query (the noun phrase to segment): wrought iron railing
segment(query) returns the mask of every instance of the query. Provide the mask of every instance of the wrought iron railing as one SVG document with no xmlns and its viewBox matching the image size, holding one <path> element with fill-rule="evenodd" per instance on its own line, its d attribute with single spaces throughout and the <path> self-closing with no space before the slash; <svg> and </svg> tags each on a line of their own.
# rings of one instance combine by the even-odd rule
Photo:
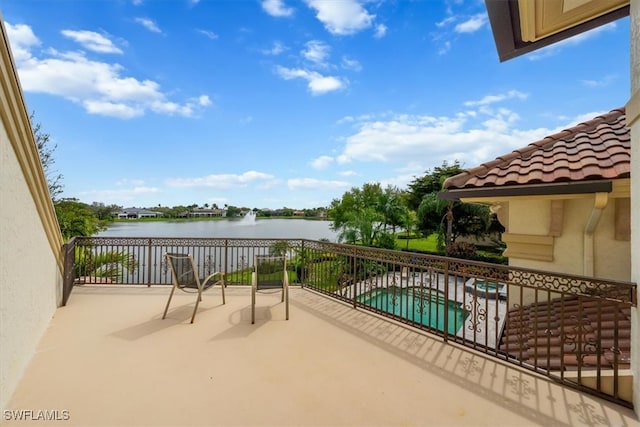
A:
<svg viewBox="0 0 640 427">
<path fill-rule="evenodd" d="M 225 273 L 227 285 L 250 285 L 254 255 L 287 254 L 290 281 L 361 308 L 440 336 L 443 340 L 454 342 L 547 376 L 552 379 L 631 407 L 630 374 L 630 311 L 637 303 L 637 286 L 632 283 L 542 271 L 406 252 L 300 239 L 162 238 L 74 238 L 66 246 L 64 297 L 65 304 L 74 285 L 86 284 L 163 285 L 172 283 L 164 256 L 166 252 L 191 253 L 203 277 L 217 270 Z"/>
</svg>

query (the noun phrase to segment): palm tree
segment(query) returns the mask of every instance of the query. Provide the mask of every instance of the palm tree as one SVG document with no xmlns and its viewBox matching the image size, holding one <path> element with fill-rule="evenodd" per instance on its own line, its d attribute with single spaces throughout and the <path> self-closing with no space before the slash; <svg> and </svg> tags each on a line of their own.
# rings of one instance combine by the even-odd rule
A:
<svg viewBox="0 0 640 427">
<path fill-rule="evenodd" d="M 125 275 L 125 271 L 129 272 L 135 270 L 138 265 L 134 256 L 122 251 L 114 251 L 98 252 L 94 251 L 92 247 L 84 246 L 76 247 L 74 265 L 74 277 L 77 279 L 81 277 L 87 277 L 91 278 L 99 277 L 114 282 Z"/>
</svg>

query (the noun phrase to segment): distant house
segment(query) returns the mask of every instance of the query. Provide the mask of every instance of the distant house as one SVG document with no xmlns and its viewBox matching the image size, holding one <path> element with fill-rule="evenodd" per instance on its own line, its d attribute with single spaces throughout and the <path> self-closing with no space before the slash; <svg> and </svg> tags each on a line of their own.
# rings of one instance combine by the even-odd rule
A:
<svg viewBox="0 0 640 427">
<path fill-rule="evenodd" d="M 223 209 L 193 209 L 189 214 L 189 216 L 194 217 L 226 217 L 227 211 Z"/>
<path fill-rule="evenodd" d="M 630 226 L 630 177 L 631 143 L 624 109 L 617 109 L 538 141 L 446 180 L 440 197 L 489 205 L 505 228 L 502 238 L 507 246 L 505 253 L 511 266 L 531 268 L 628 281 L 631 277 Z"/>
<path fill-rule="evenodd" d="M 303 210 L 295 210 L 293 213 L 294 216 L 305 216 L 305 211 Z"/>
<path fill-rule="evenodd" d="M 146 209 L 140 208 L 130 207 L 132 208 L 127 208 L 117 213 L 118 219 L 131 219 L 150 218 L 161 217 L 163 214 L 159 212 L 151 211 Z"/>
</svg>

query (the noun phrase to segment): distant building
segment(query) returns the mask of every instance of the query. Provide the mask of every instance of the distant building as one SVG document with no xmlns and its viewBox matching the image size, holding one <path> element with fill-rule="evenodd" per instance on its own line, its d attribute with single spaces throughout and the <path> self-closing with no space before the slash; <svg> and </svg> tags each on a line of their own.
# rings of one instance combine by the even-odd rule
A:
<svg viewBox="0 0 640 427">
<path fill-rule="evenodd" d="M 189 214 L 189 216 L 194 217 L 226 217 L 227 212 L 223 209 L 193 209 Z"/>
<path fill-rule="evenodd" d="M 127 208 L 117 213 L 118 219 L 133 219 L 148 218 L 161 217 L 163 214 L 159 212 L 151 211 L 146 209 L 131 207 L 132 208 Z"/>
</svg>

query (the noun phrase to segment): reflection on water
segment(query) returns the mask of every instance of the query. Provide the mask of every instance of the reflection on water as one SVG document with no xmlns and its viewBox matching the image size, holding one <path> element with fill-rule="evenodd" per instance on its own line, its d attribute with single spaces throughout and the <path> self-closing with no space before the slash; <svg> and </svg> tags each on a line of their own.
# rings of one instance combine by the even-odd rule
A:
<svg viewBox="0 0 640 427">
<path fill-rule="evenodd" d="M 313 240 L 327 239 L 335 243 L 337 234 L 330 229 L 331 221 L 325 221 L 298 219 L 257 219 L 250 227 L 246 221 L 238 220 L 184 221 L 136 222 L 138 221 L 113 223 L 106 231 L 97 234 L 98 237 L 191 237 L 242 238 L 282 238 L 297 239 L 301 238 Z"/>
</svg>

